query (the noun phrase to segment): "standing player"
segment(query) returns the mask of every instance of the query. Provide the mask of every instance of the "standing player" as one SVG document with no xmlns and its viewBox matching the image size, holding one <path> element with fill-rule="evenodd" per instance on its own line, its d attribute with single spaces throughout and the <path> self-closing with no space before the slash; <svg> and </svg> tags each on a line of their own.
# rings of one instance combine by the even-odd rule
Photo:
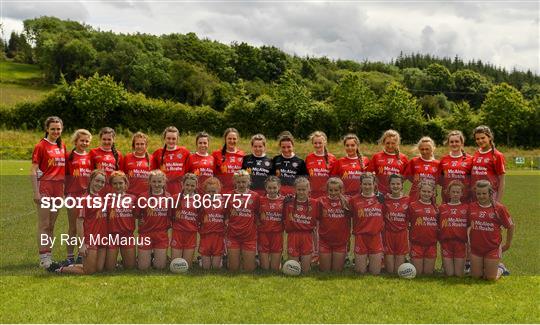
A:
<svg viewBox="0 0 540 325">
<path fill-rule="evenodd" d="M 87 190 L 89 178 L 92 171 L 90 157 L 87 151 L 89 147 L 92 137 L 91 133 L 87 130 L 83 129 L 77 129 L 72 136 L 72 142 L 75 148 L 69 153 L 66 152 L 66 176 L 65 189 L 66 197 L 74 197 L 72 198 L 82 197 Z M 68 219 L 69 225 L 68 230 L 68 234 L 71 238 L 75 237 L 77 232 L 76 225 L 80 210 L 76 207 L 68 208 Z M 74 263 L 81 264 L 83 259 L 79 256 L 75 262 L 74 255 L 74 245 L 67 245 L 67 257 L 65 264 L 69 265 Z"/>
<path fill-rule="evenodd" d="M 113 242 L 110 241 L 107 250 L 105 269 L 108 271 L 114 271 L 116 267 L 119 249 L 122 257 L 122 264 L 125 269 L 132 269 L 136 267 L 135 240 L 134 234 L 135 226 L 135 213 L 136 209 L 133 207 L 136 203 L 136 195 L 127 194 L 129 183 L 127 175 L 121 171 L 114 171 L 109 178 L 110 183 L 116 194 L 118 199 L 120 199 L 124 202 L 129 202 L 129 207 L 117 206 L 107 206 L 108 232 Z"/>
<path fill-rule="evenodd" d="M 285 195 L 294 193 L 294 185 L 295 179 L 299 176 L 303 176 L 307 175 L 306 166 L 304 160 L 296 156 L 294 152 L 294 138 L 290 132 L 284 130 L 278 138 L 278 143 L 280 147 L 281 154 L 274 157 L 272 161 L 275 173 L 276 176 L 280 178 L 281 184 L 281 193 Z"/>
<path fill-rule="evenodd" d="M 448 133 L 446 140 L 446 142 L 451 152 L 441 158 L 439 168 L 441 172 L 442 199 L 445 203 L 449 201 L 448 184 L 454 180 L 460 181 L 464 186 L 461 201 L 465 203 L 469 202 L 469 198 L 470 176 L 472 164 L 472 156 L 468 155 L 464 150 L 465 139 L 462 132 L 457 130 L 455 130 Z"/>
<path fill-rule="evenodd" d="M 208 153 L 210 135 L 205 132 L 199 132 L 196 136 L 196 143 L 197 151 L 189 156 L 186 169 L 188 173 L 194 173 L 198 178 L 198 184 L 202 185 L 206 179 L 214 176 L 216 171 L 216 165 L 215 158 Z M 200 187 L 199 190 L 203 190 Z"/>
<path fill-rule="evenodd" d="M 185 174 L 188 160 L 190 155 L 189 151 L 185 147 L 177 145 L 179 138 L 179 130 L 173 126 L 169 126 L 163 131 L 162 136 L 164 142 L 164 146 L 156 150 L 152 155 L 152 170 L 158 169 L 162 171 L 167 178 L 167 192 L 172 195 L 177 194 L 181 192 L 181 177 Z"/>
<path fill-rule="evenodd" d="M 384 225 L 383 205 L 376 194 L 377 192 L 376 178 L 373 173 L 369 172 L 361 175 L 361 193 L 351 199 L 351 204 L 353 223 L 353 233 L 355 237 L 355 271 L 364 275 L 368 270 L 368 260 L 369 262 L 369 272 L 374 275 L 380 274 L 383 255 L 383 248 L 382 233 Z"/>
<path fill-rule="evenodd" d="M 265 270 L 271 269 L 279 272 L 283 247 L 283 211 L 284 199 L 280 194 L 280 180 L 275 176 L 270 176 L 265 180 L 266 195 L 260 198 L 260 203 L 258 225 L 258 250 L 261 268 Z"/>
<path fill-rule="evenodd" d="M 106 171 L 99 169 L 93 171 L 90 177 L 86 195 L 83 203 L 83 207 L 77 220 L 77 236 L 84 240 L 79 250 L 79 254 L 84 257 L 82 264 L 72 264 L 65 267 L 53 262 L 48 269 L 48 271 L 60 273 L 77 274 L 86 274 L 88 275 L 103 271 L 105 263 L 107 250 L 107 246 L 103 245 L 102 239 L 108 235 L 106 213 L 103 213 L 103 207 L 98 204 L 92 207 L 94 200 L 103 198 L 100 193 L 104 187 L 106 180 Z"/>
<path fill-rule="evenodd" d="M 422 137 L 416 145 L 416 150 L 420 152 L 420 156 L 412 158 L 408 163 L 405 169 L 405 175 L 412 183 L 409 194 L 410 201 L 416 201 L 419 197 L 419 192 L 418 185 L 420 181 L 426 179 L 436 184 L 439 180 L 440 176 L 439 165 L 439 161 L 434 158 L 435 144 L 433 140 L 429 137 Z"/>
<path fill-rule="evenodd" d="M 216 165 L 216 174 L 222 183 L 223 187 L 223 192 L 229 192 L 234 189 L 233 182 L 233 174 L 242 168 L 242 164 L 245 153 L 236 146 L 240 137 L 239 132 L 234 128 L 229 128 L 225 130 L 223 137 L 225 142 L 222 149 L 214 151 L 212 154 L 215 159 Z"/>
<path fill-rule="evenodd" d="M 403 195 L 403 187 L 404 179 L 402 175 L 393 174 L 389 176 L 389 187 L 391 192 L 385 197 L 384 206 L 385 225 L 383 235 L 383 241 L 385 252 L 385 268 L 388 273 L 396 273 L 399 266 L 405 262 L 405 257 L 409 250 L 408 228 L 407 213 L 409 206 L 409 197 Z"/>
<path fill-rule="evenodd" d="M 122 169 L 128 178 L 129 187 L 127 192 L 138 197 L 148 192 L 148 176 L 151 169 L 151 158 L 148 153 L 147 149 L 148 145 L 148 136 L 141 132 L 136 132 L 132 138 L 132 148 L 133 152 L 127 154 L 123 160 L 123 167 Z"/>
<path fill-rule="evenodd" d="M 375 173 L 377 177 L 379 186 L 379 191 L 385 194 L 390 193 L 390 190 L 388 186 L 389 182 L 389 176 L 393 174 L 402 175 L 404 174 L 405 168 L 408 162 L 406 155 L 402 154 L 399 149 L 400 141 L 400 136 L 398 132 L 394 130 L 386 130 L 379 140 L 379 145 L 383 145 L 383 150 L 375 154 L 371 159 L 368 170 Z"/>
<path fill-rule="evenodd" d="M 410 255 L 412 259 L 412 263 L 415 267 L 418 275 L 425 274 L 433 274 L 437 253 L 437 234 L 438 226 L 437 219 L 438 211 L 434 204 L 435 192 L 435 184 L 428 180 L 423 180 L 419 183 L 420 199 L 415 201 L 411 201 L 408 212 L 408 219 L 410 226 L 409 233 L 411 248 Z"/>
<path fill-rule="evenodd" d="M 467 233 L 469 208 L 468 203 L 462 203 L 461 200 L 465 186 L 459 180 L 452 180 L 448 186 L 449 199 L 448 203 L 443 203 L 439 208 L 439 238 L 443 260 L 443 266 L 447 276 L 451 276 L 455 275 L 459 277 L 463 276 L 465 268 L 466 246 L 468 239 Z"/>
<path fill-rule="evenodd" d="M 315 227 L 318 215 L 317 206 L 317 201 L 309 197 L 310 189 L 309 180 L 305 177 L 299 177 L 294 182 L 294 187 L 295 195 L 290 200 L 286 200 L 284 208 L 285 226 L 285 230 L 287 233 L 287 240 L 288 258 L 301 262 L 301 268 L 303 273 L 309 272 L 311 267 L 311 261 L 313 249 L 312 233 Z"/>
<path fill-rule="evenodd" d="M 167 260 L 167 251 L 169 244 L 168 230 L 170 227 L 170 222 L 172 215 L 172 197 L 166 191 L 167 178 L 161 170 L 152 170 L 149 174 L 149 193 L 141 197 L 145 199 L 140 202 L 146 202 L 147 207 L 140 211 L 138 231 L 139 233 L 138 266 L 139 270 L 147 270 L 153 265 L 157 269 L 165 269 Z M 151 202 L 158 204 L 147 204 Z"/>
<path fill-rule="evenodd" d="M 48 237 L 48 242 L 51 244 L 58 211 L 54 212 L 40 206 L 42 197 L 63 197 L 64 192 L 65 168 L 65 159 L 66 151 L 65 146 L 61 139 L 63 127 L 63 121 L 58 117 L 52 116 L 45 119 L 45 136 L 35 147 L 32 155 L 31 178 L 33 187 L 34 201 L 36 203 L 38 212 L 38 222 L 37 237 L 39 249 L 40 267 L 48 268 L 52 262 L 52 249 L 50 245 L 42 245 L 41 239 L 44 235 Z"/>
<path fill-rule="evenodd" d="M 120 170 L 123 164 L 121 152 L 116 149 L 115 142 L 115 131 L 109 127 L 104 127 L 99 131 L 100 147 L 92 149 L 90 152 L 90 157 L 93 169 L 100 169 L 106 172 L 108 178 L 112 172 L 116 170 Z M 103 190 L 106 193 L 112 192 L 112 189 L 107 182 Z"/>
<path fill-rule="evenodd" d="M 255 258 L 257 242 L 256 219 L 258 214 L 259 204 L 259 197 L 257 193 L 249 190 L 250 176 L 245 170 L 238 170 L 234 175 L 233 181 L 235 189 L 231 194 L 230 200 L 226 200 L 226 217 L 228 220 L 228 227 L 226 237 L 228 260 L 228 270 L 235 272 L 239 271 L 241 263 L 244 271 L 251 272 L 255 270 L 256 266 Z"/>
<path fill-rule="evenodd" d="M 502 153 L 495 149 L 493 133 L 488 126 L 480 126 L 475 129 L 473 133 L 478 149 L 475 153 L 472 160 L 471 179 L 471 184 L 475 184 L 479 180 L 488 180 L 491 184 L 493 189 L 494 199 L 497 202 L 501 202 L 503 196 L 505 184 L 505 159 Z"/>
<path fill-rule="evenodd" d="M 361 154 L 359 150 L 359 146 L 360 142 L 358 137 L 354 134 L 347 134 L 343 139 L 343 145 L 345 146 L 346 156 L 339 159 L 334 163 L 331 173 L 331 175 L 341 178 L 344 184 L 344 191 L 345 195 L 352 197 L 360 192 L 360 176 L 368 169 L 369 159 Z"/>
<path fill-rule="evenodd" d="M 306 156 L 305 160 L 306 168 L 308 173 L 311 186 L 312 189 L 311 196 L 316 199 L 326 196 L 325 190 L 327 182 L 330 177 L 330 173 L 337 157 L 327 151 L 327 137 L 325 133 L 321 131 L 314 131 L 309 137 L 314 149 L 314 151 Z"/>
<path fill-rule="evenodd" d="M 211 177 L 206 180 L 202 186 L 205 195 L 209 195 L 212 202 L 212 206 L 208 207 L 203 206 L 200 210 L 199 221 L 199 231 L 200 237 L 199 250 L 202 260 L 202 266 L 204 270 L 212 269 L 220 269 L 222 266 L 222 256 L 224 252 L 225 228 L 225 210 L 224 201 L 220 195 L 221 189 L 221 184 L 216 177 Z"/>
<path fill-rule="evenodd" d="M 333 176 L 326 182 L 327 196 L 318 199 L 319 222 L 318 231 L 319 235 L 320 271 L 331 271 L 340 272 L 343 270 L 351 231 L 351 212 L 347 198 L 343 194 L 343 190 L 344 186 L 342 180 Z"/>
<path fill-rule="evenodd" d="M 251 147 L 252 153 L 243 158 L 242 169 L 245 169 L 251 176 L 251 189 L 260 195 L 261 197 L 265 195 L 265 180 L 272 174 L 273 168 L 272 159 L 266 156 L 266 138 L 261 134 L 257 134 L 251 137 Z"/>
<path fill-rule="evenodd" d="M 196 174 L 188 173 L 183 176 L 182 183 L 182 192 L 172 197 L 174 201 L 180 203 L 173 210 L 171 249 L 172 253 L 170 258 L 174 259 L 179 257 L 186 260 L 189 266 L 191 265 L 196 246 L 199 221 L 198 214 L 199 210 L 197 206 L 195 195 L 198 187 Z"/>
<path fill-rule="evenodd" d="M 470 204 L 469 217 L 470 228 L 469 232 L 471 252 L 471 275 L 475 278 L 483 278 L 489 280 L 497 280 L 504 270 L 499 264 L 502 254 L 510 248 L 512 241 L 515 227 L 506 207 L 492 198 L 494 193 L 491 182 L 485 180 L 481 180 L 476 183 L 475 192 L 477 201 Z M 501 227 L 506 228 L 506 243 L 502 245 Z"/>
</svg>

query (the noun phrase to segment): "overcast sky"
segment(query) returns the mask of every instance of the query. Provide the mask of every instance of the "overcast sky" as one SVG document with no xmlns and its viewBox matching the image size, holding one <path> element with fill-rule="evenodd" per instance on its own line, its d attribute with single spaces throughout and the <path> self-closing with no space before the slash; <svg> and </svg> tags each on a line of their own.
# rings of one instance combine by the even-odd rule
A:
<svg viewBox="0 0 540 325">
<path fill-rule="evenodd" d="M 58 1 L 2 1 L 2 21 L 6 38 L 12 30 L 21 31 L 23 19 L 47 15 L 84 22 L 102 30 L 127 33 L 137 32 L 159 34 L 195 32 L 198 36 L 229 43 L 233 41 L 244 42 L 254 45 L 274 45 L 291 54 L 359 60 L 379 60 L 388 61 L 401 53 L 419 52 L 452 57 L 457 54 L 465 60 L 480 59 L 511 69 L 515 67 L 521 70 L 529 69 L 540 74 L 539 59 L 539 5 L 537 1 L 454 1 L 450 2 L 432 1 L 353 1 L 327 2 L 283 1 Z"/>
</svg>

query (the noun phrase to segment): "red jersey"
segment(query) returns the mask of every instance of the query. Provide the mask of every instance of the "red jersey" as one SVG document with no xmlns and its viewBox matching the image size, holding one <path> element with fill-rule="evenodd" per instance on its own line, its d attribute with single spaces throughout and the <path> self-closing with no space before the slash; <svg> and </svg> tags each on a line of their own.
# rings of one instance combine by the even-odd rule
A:
<svg viewBox="0 0 540 325">
<path fill-rule="evenodd" d="M 438 213 L 436 208 L 432 203 L 427 204 L 418 200 L 410 203 L 410 204 L 407 216 L 410 224 L 410 228 L 409 235 L 411 243 L 422 246 L 431 246 L 437 244 L 437 234 L 438 226 L 437 217 Z"/>
<path fill-rule="evenodd" d="M 409 208 L 409 197 L 405 196 L 398 199 L 392 198 L 389 194 L 385 198 L 384 206 L 385 226 L 385 231 L 398 232 L 406 230 L 408 227 L 407 212 Z"/>
<path fill-rule="evenodd" d="M 135 155 L 134 153 L 129 153 L 123 160 L 123 165 L 122 169 L 127 176 L 129 181 L 128 193 L 130 193 L 138 196 L 148 192 L 149 191 L 148 178 L 149 173 L 151 169 L 151 157 L 143 156 L 140 157 Z"/>
<path fill-rule="evenodd" d="M 419 198 L 419 184 L 421 180 L 425 179 L 432 180 L 436 185 L 439 181 L 440 177 L 439 165 L 439 161 L 434 159 L 432 160 L 426 160 L 421 157 L 413 157 L 408 163 L 405 169 L 405 175 L 412 183 L 409 194 L 411 201 L 418 200 Z"/>
<path fill-rule="evenodd" d="M 360 189 L 360 177 L 363 172 L 367 171 L 369 163 L 369 159 L 363 155 L 361 165 L 359 158 L 355 158 L 343 157 L 337 160 L 334 164 L 331 171 L 331 175 L 338 177 L 342 179 L 344 184 L 344 192 L 346 195 L 353 196 L 359 193 Z"/>
<path fill-rule="evenodd" d="M 156 198 L 156 201 L 150 203 L 155 203 L 156 207 L 154 208 L 147 207 L 143 209 L 141 209 L 140 214 L 139 225 L 138 229 L 139 233 L 147 233 L 154 232 L 167 231 L 170 226 L 170 222 L 172 215 L 172 203 L 169 201 L 166 202 L 165 199 L 158 199 L 161 198 L 169 198 L 171 197 L 168 193 L 164 193 L 159 195 L 152 195 L 146 194 L 141 197 L 146 197 L 146 203 L 150 197 Z M 160 204 L 156 204 L 159 202 Z"/>
<path fill-rule="evenodd" d="M 466 154 L 455 157 L 449 154 L 441 158 L 439 167 L 441 174 L 440 183 L 442 187 L 442 194 L 443 202 L 449 202 L 448 184 L 455 179 L 461 182 L 465 185 L 462 198 L 462 201 L 466 202 L 468 197 L 468 193 L 470 185 L 470 177 L 472 165 L 472 156 Z"/>
<path fill-rule="evenodd" d="M 63 142 L 60 149 L 56 142 L 51 142 L 44 137 L 35 147 L 32 156 L 32 163 L 37 164 L 39 169 L 38 174 L 38 179 L 41 181 L 64 181 L 66 173 L 65 167 L 66 161 L 66 149 Z"/>
<path fill-rule="evenodd" d="M 284 198 L 280 196 L 274 199 L 271 199 L 266 196 L 260 198 L 259 216 L 258 232 L 282 232 L 284 227 L 283 226 L 283 214 Z"/>
<path fill-rule="evenodd" d="M 244 194 L 233 192 L 226 208 L 226 218 L 228 218 L 228 232 L 230 237 L 234 237 L 240 240 L 252 240 L 256 239 L 256 220 L 259 208 L 259 195 L 255 192 L 250 190 Z M 235 208 L 234 196 L 236 193 L 237 205 L 241 204 L 239 208 Z M 252 196 L 244 195 L 246 194 L 250 194 Z"/>
<path fill-rule="evenodd" d="M 184 147 L 182 146 L 178 146 L 172 150 L 160 148 L 155 151 L 152 155 L 152 159 L 151 170 L 160 169 L 167 177 L 167 191 L 172 194 L 178 194 L 181 190 L 181 178 L 186 172 L 187 162 L 191 153 Z"/>
<path fill-rule="evenodd" d="M 184 195 L 180 193 L 173 196 L 175 203 L 178 200 L 179 203 L 177 207 L 173 209 L 173 216 L 172 226 L 173 230 L 176 230 L 186 232 L 198 232 L 199 220 L 198 216 L 199 212 L 198 209 L 194 208 L 193 195 Z M 181 199 L 179 199 L 179 195 L 183 195 Z"/>
<path fill-rule="evenodd" d="M 215 175 L 215 171 L 216 167 L 215 158 L 211 155 L 208 154 L 204 156 L 196 152 L 190 155 L 187 164 L 186 172 L 192 173 L 198 176 L 198 180 L 199 188 L 201 188 L 202 183 L 207 179 Z"/>
<path fill-rule="evenodd" d="M 77 193 L 80 194 L 86 192 L 88 186 L 89 178 L 92 172 L 92 168 L 90 158 L 90 156 L 86 151 L 83 155 L 74 151 L 71 153 L 66 153 L 66 183 L 65 192 L 68 194 L 73 194 Z M 72 155 L 72 159 L 68 159 L 70 155 Z"/>
<path fill-rule="evenodd" d="M 471 186 L 474 186 L 478 180 L 483 180 L 485 179 L 489 181 L 495 191 L 498 191 L 499 183 L 498 176 L 505 174 L 505 160 L 504 155 L 495 149 L 494 151 L 490 150 L 484 153 L 476 151 L 472 159 L 471 178 Z"/>
<path fill-rule="evenodd" d="M 83 222 L 84 240 L 87 245 L 90 243 L 90 235 L 92 235 L 95 241 L 98 235 L 101 237 L 106 237 L 108 234 L 108 228 L 107 224 L 106 211 L 102 211 L 102 207 L 98 207 L 101 204 L 92 204 L 97 202 L 95 198 L 99 198 L 104 199 L 98 194 L 91 194 L 86 196 L 86 200 L 83 201 L 83 207 L 80 211 L 79 217 L 83 218 Z M 88 207 L 93 205 L 96 206 L 98 208 Z"/>
<path fill-rule="evenodd" d="M 199 210 L 199 233 L 202 234 L 215 233 L 219 233 L 223 234 L 225 231 L 225 212 L 226 210 L 224 206 L 225 201 L 222 199 L 221 195 L 217 194 L 218 198 L 221 202 L 221 204 L 218 208 L 211 206 L 208 208 L 204 208 L 204 207 Z M 214 200 L 211 201 L 214 202 Z"/>
<path fill-rule="evenodd" d="M 335 199 L 332 199 L 327 196 L 319 198 L 318 202 L 319 222 L 319 237 L 331 245 L 338 246 L 348 243 L 350 237 L 351 227 L 351 213 L 350 208 L 346 209 L 339 198 Z"/>
<path fill-rule="evenodd" d="M 469 223 L 471 228 L 470 231 L 470 243 L 471 247 L 476 247 L 487 250 L 496 249 L 501 245 L 502 240 L 501 227 L 510 228 L 513 226 L 513 222 L 506 207 L 499 203 L 495 203 L 495 207 L 492 206 L 486 207 L 479 205 L 477 201 L 469 205 Z"/>
<path fill-rule="evenodd" d="M 108 229 L 109 233 L 132 233 L 135 229 L 135 209 L 131 207 L 136 204 L 136 196 L 128 194 L 121 194 L 122 201 L 126 200 L 127 197 L 129 197 L 131 201 L 129 208 L 117 207 L 108 206 L 107 210 L 108 224 Z"/>
<path fill-rule="evenodd" d="M 222 150 L 217 150 L 212 153 L 212 155 L 215 159 L 216 169 L 216 174 L 222 183 L 222 191 L 232 191 L 234 187 L 233 184 L 233 174 L 242 168 L 243 156 L 244 158 L 245 154 L 242 150 L 238 150 L 234 153 L 226 151 L 224 158 L 221 151 Z"/>
<path fill-rule="evenodd" d="M 285 203 L 284 209 L 285 225 L 285 230 L 287 233 L 294 232 L 310 232 L 315 228 L 318 217 L 317 200 L 309 198 L 306 202 L 296 202 L 295 199 L 289 202 Z"/>
<path fill-rule="evenodd" d="M 382 232 L 384 225 L 384 208 L 383 204 L 379 202 L 377 196 L 366 197 L 360 194 L 351 199 L 351 205 L 353 224 L 353 229 L 352 231 L 354 235 L 375 235 Z"/>
<path fill-rule="evenodd" d="M 326 182 L 330 177 L 330 173 L 335 162 L 336 158 L 333 154 L 327 153 L 326 157 L 323 155 L 321 156 L 311 152 L 305 159 L 306 168 L 308 173 L 311 187 L 311 197 L 317 198 L 325 195 L 326 191 Z"/>
<path fill-rule="evenodd" d="M 401 153 L 399 154 L 399 158 L 397 154 L 392 154 L 382 151 L 373 155 L 368 168 L 368 171 L 374 172 L 377 176 L 378 180 L 378 187 L 379 191 L 385 194 L 390 193 L 389 182 L 389 175 L 394 174 L 403 175 L 405 171 L 405 168 L 408 162 L 407 156 Z"/>
<path fill-rule="evenodd" d="M 466 243 L 468 240 L 467 233 L 469 208 L 468 204 L 464 203 L 456 204 L 446 203 L 439 207 L 439 241 L 452 240 L 458 240 Z"/>
<path fill-rule="evenodd" d="M 113 171 L 121 169 L 123 164 L 121 151 L 117 151 L 118 155 L 118 162 L 115 158 L 111 149 L 107 150 L 100 147 L 90 150 L 90 157 L 93 169 L 100 169 L 105 171 L 108 177 Z"/>
</svg>

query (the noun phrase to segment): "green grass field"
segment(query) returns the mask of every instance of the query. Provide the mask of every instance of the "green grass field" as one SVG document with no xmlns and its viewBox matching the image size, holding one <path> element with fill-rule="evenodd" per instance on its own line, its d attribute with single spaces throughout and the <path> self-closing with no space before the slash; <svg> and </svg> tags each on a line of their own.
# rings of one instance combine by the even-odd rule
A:
<svg viewBox="0 0 540 325">
<path fill-rule="evenodd" d="M 44 84 L 42 72 L 37 65 L 24 64 L 7 61 L 0 61 L 0 106 L 9 107 L 21 102 L 40 100 L 52 87 Z"/>
<path fill-rule="evenodd" d="M 30 162 L 1 160 L 0 259 L 1 291 L 0 323 L 93 323 L 169 323 L 397 323 L 540 323 L 540 233 L 539 197 L 540 191 L 540 173 L 524 171 L 510 172 L 507 178 L 507 191 L 504 199 L 516 223 L 515 241 L 503 259 L 513 274 L 493 284 L 469 279 L 447 279 L 439 275 L 433 277 L 404 280 L 389 276 L 358 276 L 348 270 L 343 274 L 323 274 L 316 271 L 307 276 L 291 278 L 276 274 L 263 273 L 232 275 L 222 272 L 205 273 L 195 268 L 185 276 L 156 271 L 145 274 L 137 272 L 106 274 L 79 277 L 48 274 L 37 267 L 36 244 L 35 240 L 36 216 L 28 174 Z M 67 230 L 66 214 L 63 210 L 57 223 L 56 235 Z M 62 247 L 55 251 L 55 259 L 64 259 L 66 250 Z"/>
</svg>

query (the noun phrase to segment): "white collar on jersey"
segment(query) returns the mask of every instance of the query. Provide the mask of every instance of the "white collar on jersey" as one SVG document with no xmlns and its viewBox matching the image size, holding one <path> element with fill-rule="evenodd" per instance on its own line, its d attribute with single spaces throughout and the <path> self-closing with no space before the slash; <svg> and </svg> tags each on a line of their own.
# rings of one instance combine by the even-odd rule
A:
<svg viewBox="0 0 540 325">
<path fill-rule="evenodd" d="M 197 151 L 194 153 L 202 157 L 206 157 L 210 155 L 207 153 L 206 154 L 202 154 Z"/>
<path fill-rule="evenodd" d="M 451 153 L 450 151 L 449 156 L 453 158 L 458 158 L 463 157 L 463 153 L 461 151 L 460 154 L 456 156 L 452 154 L 452 151 Z"/>
</svg>

